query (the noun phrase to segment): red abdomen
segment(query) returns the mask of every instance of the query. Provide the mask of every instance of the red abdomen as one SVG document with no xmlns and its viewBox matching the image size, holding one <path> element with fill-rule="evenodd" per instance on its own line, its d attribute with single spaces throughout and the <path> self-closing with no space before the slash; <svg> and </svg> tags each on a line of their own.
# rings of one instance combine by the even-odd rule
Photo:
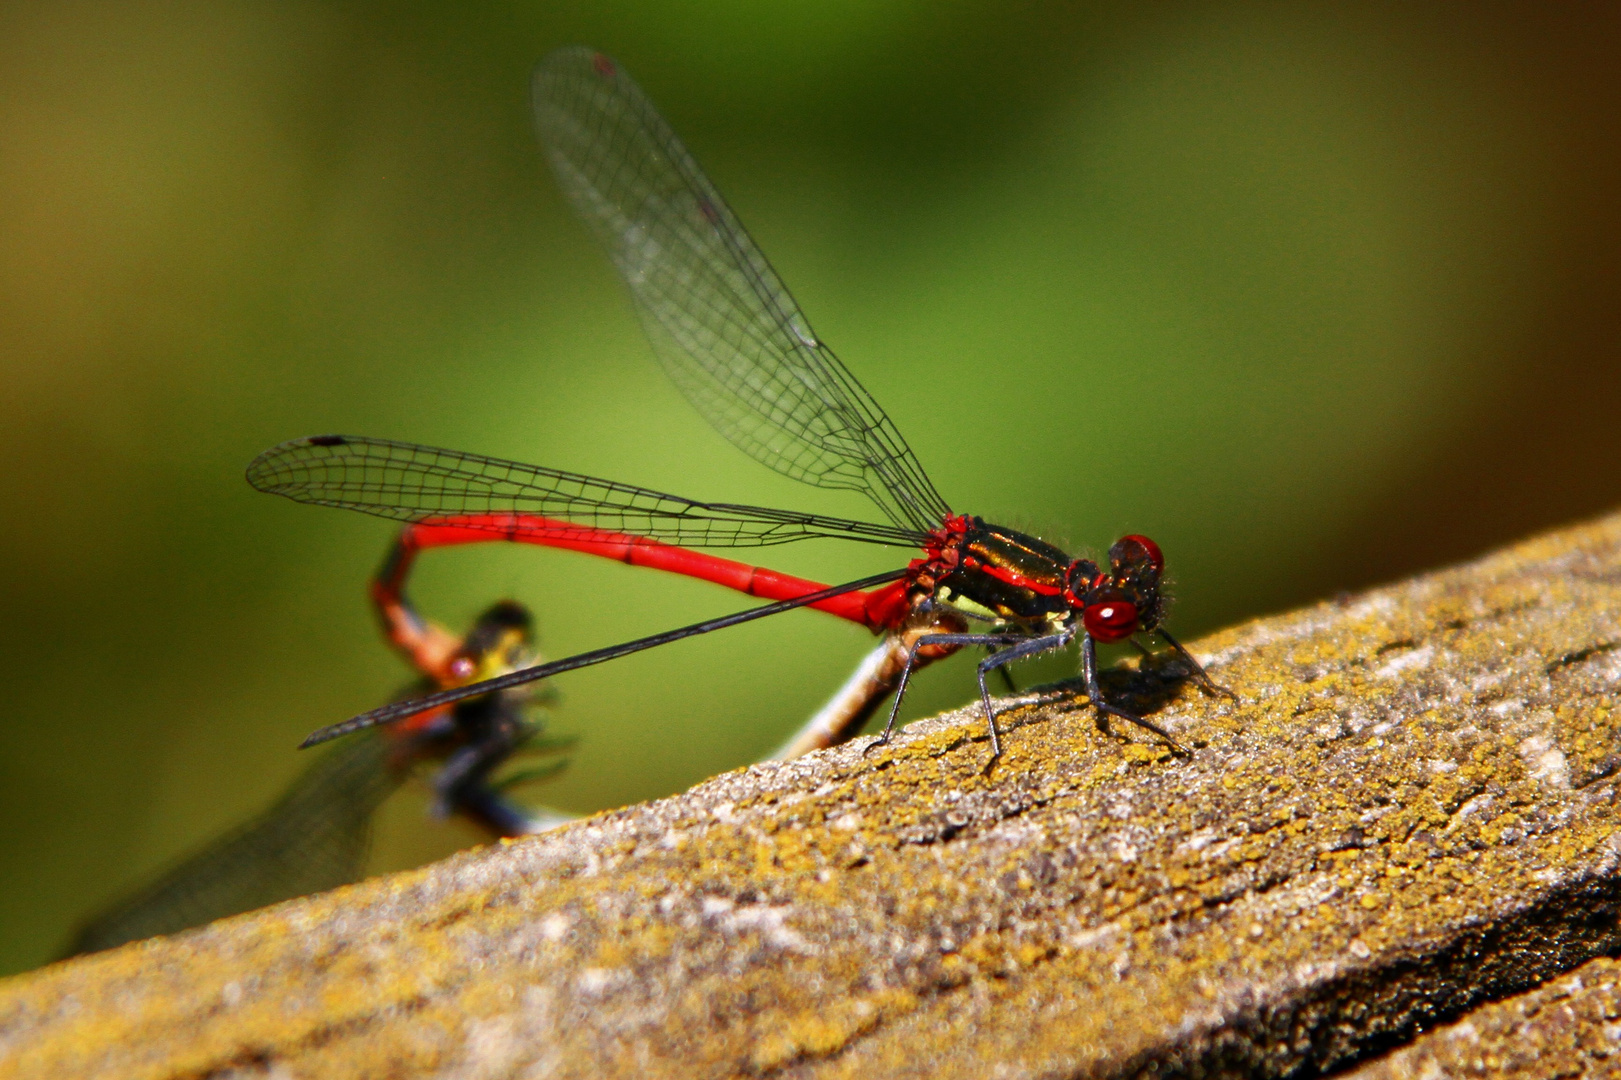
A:
<svg viewBox="0 0 1621 1080">
<path fill-rule="evenodd" d="M 417 549 L 501 540 L 571 550 L 700 579 L 768 600 L 790 600 L 826 589 L 826 585 L 760 567 L 632 535 L 591 528 L 533 514 L 481 514 L 442 518 L 407 526 L 402 535 L 401 546 Z M 846 593 L 808 606 L 877 630 L 889 628 L 903 620 L 908 607 L 904 580 L 873 591 Z"/>
</svg>

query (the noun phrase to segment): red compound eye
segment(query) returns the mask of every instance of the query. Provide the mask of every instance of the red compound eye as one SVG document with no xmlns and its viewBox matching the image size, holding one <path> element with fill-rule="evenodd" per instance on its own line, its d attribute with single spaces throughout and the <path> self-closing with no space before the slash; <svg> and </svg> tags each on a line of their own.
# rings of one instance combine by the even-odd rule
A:
<svg viewBox="0 0 1621 1080">
<path fill-rule="evenodd" d="M 1082 619 L 1086 631 L 1095 640 L 1107 643 L 1119 641 L 1129 637 L 1137 630 L 1139 618 L 1137 608 L 1129 602 L 1118 600 L 1108 600 L 1084 608 Z"/>
<path fill-rule="evenodd" d="M 1127 546 L 1139 548 L 1149 561 L 1157 573 L 1163 572 L 1164 562 L 1162 551 L 1152 539 L 1139 534 L 1131 534 L 1121 538 L 1111 549 L 1111 555 L 1119 561 L 1126 561 L 1128 555 Z"/>
<path fill-rule="evenodd" d="M 476 671 L 476 664 L 470 657 L 460 656 L 453 659 L 450 664 L 450 676 L 457 680 L 464 680 L 470 678 Z"/>
</svg>

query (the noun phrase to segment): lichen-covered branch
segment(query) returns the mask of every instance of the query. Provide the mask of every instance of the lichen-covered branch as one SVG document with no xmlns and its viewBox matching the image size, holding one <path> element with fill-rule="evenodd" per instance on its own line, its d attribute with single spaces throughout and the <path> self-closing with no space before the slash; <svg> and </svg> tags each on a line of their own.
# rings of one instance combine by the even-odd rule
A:
<svg viewBox="0 0 1621 1080">
<path fill-rule="evenodd" d="M 185 1078 L 259 1068 L 293 1076 L 983 1076 L 1278 1075 L 1333 1066 L 1401 1040 L 1486 998 L 1524 989 L 1621 945 L 1621 842 L 1615 834 L 1621 682 L 1621 516 L 1523 544 L 1478 562 L 1354 598 L 1244 625 L 1193 645 L 1239 701 L 1209 700 L 1164 670 L 1112 672 L 1110 688 L 1197 749 L 1185 760 L 1125 730 L 1100 734 L 1083 702 L 1052 691 L 1004 715 L 1004 757 L 987 776 L 984 723 L 977 707 L 911 725 L 895 743 L 864 757 L 857 745 L 730 773 L 675 797 L 184 934 L 75 961 L 0 983 L 0 1075 Z"/>
<path fill-rule="evenodd" d="M 1490 1077 L 1499 1080 L 1547 1080 L 1554 1077 L 1615 1076 L 1618 1052 L 1615 1023 L 1621 1016 L 1621 963 L 1601 957 L 1532 990 L 1478 1007 L 1459 1021 L 1425 1033 L 1410 1044 L 1374 1060 L 1345 1076 L 1342 1080 L 1431 1080 L 1457 1076 Z"/>
</svg>

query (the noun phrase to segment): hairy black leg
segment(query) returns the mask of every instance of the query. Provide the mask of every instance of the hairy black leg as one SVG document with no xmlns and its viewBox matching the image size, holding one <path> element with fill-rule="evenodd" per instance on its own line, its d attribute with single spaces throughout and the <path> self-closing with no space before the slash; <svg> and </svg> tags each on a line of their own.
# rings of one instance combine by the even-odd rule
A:
<svg viewBox="0 0 1621 1080">
<path fill-rule="evenodd" d="M 863 754 L 889 741 L 918 651 L 922 648 L 934 645 L 947 645 L 962 646 L 981 645 L 990 646 L 1015 644 L 1029 639 L 1021 635 L 1011 634 L 989 634 L 948 633 L 922 635 L 914 641 L 909 649 L 885 728 L 881 735 L 863 749 Z M 996 749 L 996 734 L 992 726 L 993 756 L 1000 751 Z M 979 676 L 982 692 L 984 688 L 984 678 L 982 670 Z"/>
<path fill-rule="evenodd" d="M 1150 721 L 1108 704 L 1104 699 L 1098 679 L 1095 643 L 1090 635 L 1083 635 L 1082 653 L 1083 659 L 1083 671 L 1089 697 L 1099 716 L 1101 729 L 1107 731 L 1107 716 L 1113 716 L 1121 718 L 1158 735 L 1177 753 L 1191 757 L 1191 753 L 1179 744 L 1167 731 Z"/>
<path fill-rule="evenodd" d="M 1172 648 L 1189 668 L 1193 678 L 1204 692 L 1213 696 L 1223 696 L 1236 701 L 1238 696 L 1228 689 L 1213 682 L 1203 667 L 1181 643 L 1164 629 L 1155 630 Z"/>
<path fill-rule="evenodd" d="M 1018 690 L 1017 686 L 1008 667 L 1002 666 L 996 668 L 1006 690 L 1010 694 L 1017 694 Z M 996 655 L 994 650 L 987 648 L 987 657 Z"/>
<path fill-rule="evenodd" d="M 1006 670 L 1006 665 L 1023 658 L 1066 646 L 1074 636 L 1074 629 L 1067 629 L 1055 634 L 1018 640 L 1002 651 L 993 653 L 980 663 L 976 670 L 992 746 L 991 764 L 1001 755 L 993 707 L 986 683 L 986 671 L 994 669 Z"/>
</svg>

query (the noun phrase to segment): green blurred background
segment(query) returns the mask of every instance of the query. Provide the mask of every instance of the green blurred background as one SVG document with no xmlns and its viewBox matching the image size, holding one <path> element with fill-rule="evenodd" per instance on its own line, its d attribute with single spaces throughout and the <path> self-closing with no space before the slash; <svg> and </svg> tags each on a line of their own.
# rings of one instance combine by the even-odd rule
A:
<svg viewBox="0 0 1621 1080">
<path fill-rule="evenodd" d="M 529 67 L 554 46 L 583 41 L 615 54 L 643 84 L 749 224 L 824 335 L 887 407 L 953 505 L 1084 550 L 1137 530 L 1163 543 L 1180 597 L 1171 624 L 1186 635 L 1464 557 L 1532 531 L 1621 504 L 1621 149 L 1621 30 L 1614 5 L 1110 4 L 813 0 L 797 3 L 405 4 L 68 1 L 0 6 L 0 490 L 4 499 L 0 660 L 13 697 L 0 754 L 0 972 L 43 963 L 80 916 L 271 798 L 304 763 L 292 747 L 306 731 L 382 701 L 406 676 L 376 636 L 363 588 L 392 533 L 384 522 L 255 495 L 240 476 L 255 452 L 291 436 L 341 430 L 493 453 L 706 497 L 863 514 L 860 502 L 779 479 L 711 433 L 656 370 L 619 283 L 550 182 L 526 115 Z M 765 753 L 834 688 L 871 641 L 855 628 L 799 613 L 565 677 L 553 727 L 582 736 L 572 771 L 529 797 L 585 812 L 669 793 Z M 501 594 L 535 606 L 554 657 L 739 608 L 733 594 L 572 554 L 495 546 L 430 554 L 415 581 L 422 607 L 457 628 Z M 426 822 L 415 790 L 388 807 L 373 869 L 407 867 L 473 841 L 472 833 Z M 884 551 L 830 543 L 771 550 L 772 565 L 831 580 L 886 568 Z M 972 672 L 960 660 L 919 680 L 912 717 L 967 700 Z M 1070 656 L 1024 669 L 1025 681 L 1073 672 Z"/>
</svg>

